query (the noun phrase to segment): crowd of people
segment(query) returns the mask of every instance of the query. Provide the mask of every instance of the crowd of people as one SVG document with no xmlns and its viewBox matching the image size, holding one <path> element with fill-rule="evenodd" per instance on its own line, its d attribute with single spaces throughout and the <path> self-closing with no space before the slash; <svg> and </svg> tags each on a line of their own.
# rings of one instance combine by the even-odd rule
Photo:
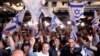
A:
<svg viewBox="0 0 100 56">
<path fill-rule="evenodd" d="M 41 23 L 40 25 L 39 23 L 39 31 L 37 37 L 36 34 L 32 33 L 35 31 L 33 30 L 28 30 L 28 31 L 26 30 L 22 31 L 22 30 L 17 31 L 12 34 L 8 33 L 10 32 L 6 33 L 5 32 L 5 36 L 2 32 L 0 32 L 2 35 L 2 37 L 0 37 L 0 56 L 100 56 L 100 30 L 96 28 L 84 27 L 85 28 L 77 32 L 77 38 L 78 36 L 77 40 L 74 40 L 74 39 L 70 37 L 70 31 L 72 30 L 60 29 L 58 28 L 56 32 L 49 31 L 46 27 L 43 27 L 45 26 Z"/>
</svg>

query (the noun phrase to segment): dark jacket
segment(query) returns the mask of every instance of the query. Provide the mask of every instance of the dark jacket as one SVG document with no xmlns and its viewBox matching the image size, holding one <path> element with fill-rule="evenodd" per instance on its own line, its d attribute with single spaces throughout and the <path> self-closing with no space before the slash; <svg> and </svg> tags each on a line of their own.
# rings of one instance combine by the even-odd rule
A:
<svg viewBox="0 0 100 56">
<path fill-rule="evenodd" d="M 67 46 L 65 46 L 61 51 L 61 56 L 76 56 L 76 54 L 80 54 L 80 55 L 81 56 L 81 53 L 79 52 L 81 52 L 81 48 L 74 48 L 73 53 L 70 52 L 70 48 Z"/>
<path fill-rule="evenodd" d="M 57 52 L 55 47 L 53 46 L 52 46 L 49 51 L 49 55 L 52 56 L 57 56 Z M 59 46 L 58 50 L 61 51 L 61 48 Z"/>
</svg>

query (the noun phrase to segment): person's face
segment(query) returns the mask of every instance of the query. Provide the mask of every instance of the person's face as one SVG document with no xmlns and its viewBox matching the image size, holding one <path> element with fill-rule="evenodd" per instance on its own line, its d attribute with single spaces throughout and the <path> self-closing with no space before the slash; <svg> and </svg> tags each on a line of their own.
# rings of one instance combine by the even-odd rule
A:
<svg viewBox="0 0 100 56">
<path fill-rule="evenodd" d="M 28 46 L 24 46 L 24 52 L 28 52 L 30 48 L 30 46 L 26 45 Z"/>
<path fill-rule="evenodd" d="M 68 42 L 70 48 L 76 47 L 75 46 L 75 41 L 73 39 L 69 39 Z"/>
<path fill-rule="evenodd" d="M 42 49 L 43 52 L 46 53 L 49 51 L 49 45 L 47 44 L 43 44 Z"/>
<path fill-rule="evenodd" d="M 55 39 L 54 44 L 55 46 L 59 46 L 60 44 L 60 43 L 59 39 Z"/>
</svg>

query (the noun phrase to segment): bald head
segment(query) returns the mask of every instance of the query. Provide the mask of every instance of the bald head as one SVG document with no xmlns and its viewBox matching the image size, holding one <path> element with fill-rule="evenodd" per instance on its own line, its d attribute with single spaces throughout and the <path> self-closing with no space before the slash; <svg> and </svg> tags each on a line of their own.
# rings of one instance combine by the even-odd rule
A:
<svg viewBox="0 0 100 56">
<path fill-rule="evenodd" d="M 24 56 L 26 55 L 22 52 L 24 51 L 19 50 L 15 50 L 12 54 L 11 56 Z"/>
</svg>

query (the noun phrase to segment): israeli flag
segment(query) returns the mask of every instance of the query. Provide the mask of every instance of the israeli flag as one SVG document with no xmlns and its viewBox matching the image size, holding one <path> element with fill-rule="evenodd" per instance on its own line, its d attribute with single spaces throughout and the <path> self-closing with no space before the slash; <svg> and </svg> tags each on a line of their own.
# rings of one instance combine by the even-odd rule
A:
<svg viewBox="0 0 100 56">
<path fill-rule="evenodd" d="M 77 33 L 78 32 L 78 28 L 76 24 L 76 20 L 72 19 L 74 20 L 71 20 L 71 27 L 73 32 Z"/>
<path fill-rule="evenodd" d="M 42 2 L 42 0 L 22 0 L 25 6 L 28 10 L 30 12 L 33 22 L 38 22 L 39 18 L 41 14 Z"/>
<path fill-rule="evenodd" d="M 68 8 L 70 17 L 70 19 L 80 20 L 79 19 L 84 17 L 84 14 L 85 2 L 79 3 L 75 3 L 69 2 L 68 4 Z"/>
<path fill-rule="evenodd" d="M 30 13 L 31 15 L 31 21 L 33 25 L 32 24 L 32 29 L 33 27 L 35 31 L 38 32 L 39 27 L 38 29 L 39 18 L 40 18 L 42 12 L 41 11 L 42 8 L 45 3 L 45 0 L 22 0 L 25 6 Z M 40 19 L 40 21 L 41 21 L 41 20 Z"/>
<path fill-rule="evenodd" d="M 76 41 L 77 41 L 77 36 L 75 32 L 73 31 L 72 30 L 70 34 L 70 38 L 71 38 Z"/>
<path fill-rule="evenodd" d="M 55 32 L 56 32 L 57 23 L 56 25 L 57 16 L 54 15 L 51 20 L 50 25 L 52 31 Z"/>
<path fill-rule="evenodd" d="M 64 27 L 64 25 L 61 21 L 53 12 L 49 12 L 45 7 L 43 10 L 42 8 L 42 11 L 45 17 L 51 17 L 52 18 L 50 24 L 51 25 L 55 25 L 59 26 L 63 25 Z"/>
<path fill-rule="evenodd" d="M 95 28 L 99 28 L 99 25 L 100 21 L 99 23 L 100 18 L 100 14 L 98 17 L 97 12 L 95 9 L 94 14 L 94 18 L 91 23 L 92 23 L 92 27 Z"/>
<path fill-rule="evenodd" d="M 51 26 L 52 30 L 55 30 L 56 27 L 61 26 L 66 26 L 60 21 L 62 20 L 58 20 L 60 19 L 52 12 L 49 12 L 46 8 L 43 8 L 42 11 L 43 12 L 45 17 L 51 17 L 52 18 L 50 24 L 50 28 Z"/>
<path fill-rule="evenodd" d="M 25 13 L 26 10 L 22 9 L 24 10 L 22 10 L 14 17 L 13 18 L 5 27 L 4 30 L 4 32 L 10 32 L 11 34 L 15 31 L 20 28 L 21 24 L 22 24 Z"/>
<path fill-rule="evenodd" d="M 42 12 L 39 18 L 39 22 L 42 23 L 42 18 L 43 20 L 44 14 Z"/>
</svg>

